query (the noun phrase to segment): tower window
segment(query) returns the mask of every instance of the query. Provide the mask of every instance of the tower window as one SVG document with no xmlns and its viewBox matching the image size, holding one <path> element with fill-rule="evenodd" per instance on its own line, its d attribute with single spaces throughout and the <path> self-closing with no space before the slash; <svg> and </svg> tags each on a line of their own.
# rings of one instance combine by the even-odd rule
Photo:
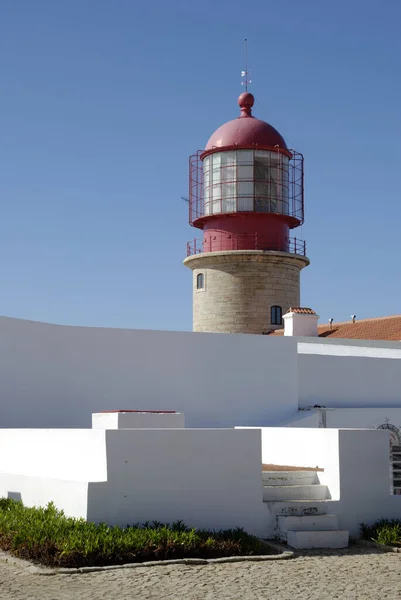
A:
<svg viewBox="0 0 401 600">
<path fill-rule="evenodd" d="M 282 323 L 282 307 L 275 305 L 271 307 L 271 324 L 274 325 L 281 325 Z"/>
<path fill-rule="evenodd" d="M 203 273 L 199 273 L 197 276 L 196 283 L 197 284 L 196 286 L 198 290 L 204 289 L 204 275 Z"/>
</svg>

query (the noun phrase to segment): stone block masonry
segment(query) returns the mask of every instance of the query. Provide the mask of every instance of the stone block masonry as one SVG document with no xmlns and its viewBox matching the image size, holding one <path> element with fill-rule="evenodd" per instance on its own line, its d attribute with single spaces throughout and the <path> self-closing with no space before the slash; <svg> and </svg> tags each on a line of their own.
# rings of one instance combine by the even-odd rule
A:
<svg viewBox="0 0 401 600">
<path fill-rule="evenodd" d="M 283 315 L 289 308 L 300 304 L 300 272 L 310 261 L 305 257 L 283 252 L 248 250 L 196 254 L 184 260 L 184 264 L 193 270 L 193 331 L 200 332 L 248 333 L 260 334 L 282 327 L 282 324 L 271 324 L 271 306 L 281 306 Z M 204 276 L 204 289 L 197 289 L 197 277 L 201 272 Z"/>
</svg>

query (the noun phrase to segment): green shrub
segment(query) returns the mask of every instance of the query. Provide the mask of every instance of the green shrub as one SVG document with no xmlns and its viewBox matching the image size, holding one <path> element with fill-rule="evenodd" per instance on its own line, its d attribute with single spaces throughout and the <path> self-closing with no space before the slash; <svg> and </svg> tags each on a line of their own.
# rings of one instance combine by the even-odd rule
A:
<svg viewBox="0 0 401 600">
<path fill-rule="evenodd" d="M 123 528 L 91 523 L 84 520 L 67 517 L 51 503 L 45 508 L 27 508 L 20 502 L 2 498 L 0 502 L 0 547 L 19 557 L 50 566 L 66 567 L 95 566 L 154 560 L 189 558 L 207 558 L 237 555 L 251 555 L 268 553 L 265 545 L 257 538 L 240 529 L 215 532 L 191 529 L 180 521 L 170 525 L 156 522 L 130 526 Z"/>
<path fill-rule="evenodd" d="M 381 519 L 371 526 L 362 523 L 360 527 L 362 539 L 372 540 L 380 544 L 387 545 L 401 545 L 401 519 L 395 519 L 389 520 L 385 519 Z"/>
</svg>

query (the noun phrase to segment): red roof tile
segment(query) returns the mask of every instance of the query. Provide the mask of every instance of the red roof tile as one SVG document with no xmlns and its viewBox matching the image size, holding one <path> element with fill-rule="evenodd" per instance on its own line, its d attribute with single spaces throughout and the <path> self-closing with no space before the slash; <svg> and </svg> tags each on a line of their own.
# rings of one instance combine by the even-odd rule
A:
<svg viewBox="0 0 401 600">
<path fill-rule="evenodd" d="M 318 326 L 319 337 L 325 337 L 345 339 L 385 340 L 390 341 L 401 341 L 401 315 L 393 315 L 395 316 L 381 317 L 361 320 L 354 323 L 352 321 L 346 322 L 333 323 L 332 328 L 327 324 L 322 324 Z M 284 329 L 272 331 L 270 335 L 284 336 Z"/>
<path fill-rule="evenodd" d="M 291 307 L 287 312 L 286 314 L 290 313 L 303 314 L 316 315 L 315 311 L 310 308 L 302 307 Z"/>
</svg>

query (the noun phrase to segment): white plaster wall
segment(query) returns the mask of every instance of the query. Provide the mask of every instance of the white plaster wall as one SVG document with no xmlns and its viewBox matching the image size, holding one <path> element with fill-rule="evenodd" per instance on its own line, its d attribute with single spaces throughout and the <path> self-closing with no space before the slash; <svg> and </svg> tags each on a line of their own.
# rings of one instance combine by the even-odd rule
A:
<svg viewBox="0 0 401 600">
<path fill-rule="evenodd" d="M 360 522 L 372 524 L 380 518 L 401 518 L 401 496 L 390 495 L 389 447 L 389 432 L 382 430 L 372 430 L 340 429 L 339 434 L 340 488 L 340 502 L 334 504 L 334 510 L 339 516 L 340 526 L 349 530 L 351 534 L 358 535 Z"/>
<path fill-rule="evenodd" d="M 110 430 L 106 431 L 108 475 L 107 483 L 89 483 L 89 496 L 88 519 L 96 521 L 103 521 L 122 525 L 155 520 L 166 522 L 182 520 L 192 527 L 218 529 L 240 526 L 253 533 L 264 534 L 268 526 L 268 515 L 262 500 L 261 457 L 261 438 L 259 430 L 212 429 L 202 429 L 150 430 Z"/>
<path fill-rule="evenodd" d="M 105 430 L 77 430 L 5 429 L 0 429 L 0 474 L 17 475 L 41 478 L 46 478 L 78 482 L 97 481 L 105 481 L 107 476 Z"/>
<path fill-rule="evenodd" d="M 92 429 L 119 429 L 119 412 L 108 412 L 106 413 L 92 413 Z"/>
<path fill-rule="evenodd" d="M 385 407 L 381 408 L 336 409 L 326 412 L 326 423 L 327 427 L 354 428 L 376 428 L 388 422 L 394 425 L 401 430 L 401 408 L 390 408 Z"/>
<path fill-rule="evenodd" d="M 280 427 L 294 427 L 309 428 L 314 427 L 319 428 L 321 425 L 321 418 L 319 412 L 316 410 L 312 410 L 310 411 L 299 411 L 295 414 L 289 419 L 281 423 L 280 422 Z"/>
<path fill-rule="evenodd" d="M 16 500 L 22 500 L 25 506 L 45 506 L 52 500 L 58 509 L 64 511 L 66 515 L 78 518 L 87 518 L 88 496 L 88 483 L 81 481 L 68 481 L 56 479 L 5 474 L 0 473 L 0 497 L 9 498 Z"/>
<path fill-rule="evenodd" d="M 185 418 L 183 413 L 157 413 L 135 412 L 110 412 L 108 413 L 96 413 L 92 414 L 92 428 L 109 429 L 116 429 L 167 428 L 178 428 L 185 427 Z"/>
<path fill-rule="evenodd" d="M 401 344 L 386 342 L 368 342 L 360 340 L 339 340 L 335 343 L 322 340 L 307 341 L 303 339 L 298 345 L 299 399 L 300 409 L 316 404 L 337 408 L 380 407 L 401 407 Z"/>
<path fill-rule="evenodd" d="M 191 526 L 216 529 L 240 526 L 251 532 L 262 535 L 266 533 L 269 523 L 262 497 L 261 458 L 261 435 L 259 429 L 137 429 L 115 430 L 0 430 L 0 496 L 20 499 L 28 506 L 43 506 L 52 501 L 68 515 L 122 525 L 155 520 L 167 522 L 182 520 Z"/>
<path fill-rule="evenodd" d="M 91 413 L 111 409 L 174 410 L 185 413 L 188 427 L 230 427 L 236 424 L 259 425 L 279 423 L 297 410 L 297 387 L 296 340 L 292 338 L 271 338 L 264 336 L 189 333 L 57 326 L 1 317 L 0 325 L 0 427 L 90 427 Z"/>
<path fill-rule="evenodd" d="M 379 408 L 339 408 L 321 409 L 299 410 L 289 419 L 279 424 L 282 427 L 324 427 L 324 416 L 326 420 L 326 428 L 371 428 L 375 429 L 384 424 L 389 423 L 399 429 L 401 434 L 401 407 L 397 408 L 384 406 Z"/>
</svg>

